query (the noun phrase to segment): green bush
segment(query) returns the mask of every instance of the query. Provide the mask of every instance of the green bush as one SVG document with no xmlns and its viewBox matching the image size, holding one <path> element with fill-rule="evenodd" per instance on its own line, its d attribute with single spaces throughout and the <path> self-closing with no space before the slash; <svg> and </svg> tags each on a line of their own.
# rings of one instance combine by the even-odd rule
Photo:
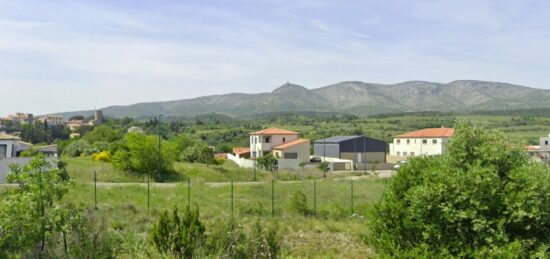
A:
<svg viewBox="0 0 550 259">
<path fill-rule="evenodd" d="M 120 242 L 114 235 L 96 224 L 92 215 L 88 214 L 82 205 L 77 206 L 61 203 L 62 199 L 72 186 L 66 175 L 63 163 L 59 162 L 57 168 L 47 161 L 43 155 L 39 154 L 30 160 L 27 166 L 12 165 L 8 179 L 9 183 L 17 183 L 20 187 L 3 195 L 2 206 L 0 206 L 0 258 L 114 258 L 117 252 L 116 248 Z"/>
<path fill-rule="evenodd" d="M 184 211 L 183 217 L 180 218 L 177 208 L 175 208 L 170 216 L 168 211 L 163 211 L 160 216 L 159 220 L 154 224 L 149 233 L 149 239 L 150 241 L 158 251 L 166 255 L 174 255 L 180 258 L 191 258 L 196 254 L 196 249 L 202 246 L 205 240 L 204 238 L 205 228 L 199 218 L 199 211 L 188 208 Z"/>
<path fill-rule="evenodd" d="M 521 148 L 510 144 L 502 133 L 490 132 L 465 122 L 459 122 L 445 154 L 440 156 L 414 158 L 400 168 L 396 176 L 390 180 L 381 201 L 375 205 L 370 217 L 371 241 L 381 254 L 396 257 L 422 256 L 427 257 L 506 257 L 513 254 L 518 257 L 529 257 L 539 253 L 548 254 L 550 231 L 550 178 L 548 167 L 529 160 Z"/>
<path fill-rule="evenodd" d="M 294 192 L 293 193 L 289 202 L 289 210 L 292 212 L 297 213 L 304 216 L 307 216 L 311 214 L 311 211 L 307 203 L 307 197 L 302 191 L 298 190 Z"/>
<path fill-rule="evenodd" d="M 125 136 L 124 142 L 116 144 L 116 149 L 111 158 L 112 163 L 115 168 L 130 173 L 135 173 L 143 175 L 152 174 L 158 170 L 159 162 L 158 137 L 154 136 L 134 133 L 130 133 Z M 161 159 L 160 163 L 162 176 L 165 179 L 167 175 L 169 176 L 173 171 L 173 166 L 175 159 L 175 147 L 171 142 L 164 141 L 161 146 Z"/>
<path fill-rule="evenodd" d="M 261 222 L 257 221 L 254 225 L 249 227 L 239 224 L 232 218 L 222 221 L 217 221 L 210 225 L 208 232 L 200 220 L 198 210 L 191 211 L 187 208 L 181 220 L 176 208 L 170 215 L 168 211 L 162 212 L 159 219 L 149 231 L 149 241 L 159 253 L 167 257 L 186 258 L 272 258 L 276 258 L 281 249 L 281 236 L 277 224 L 265 224 L 268 226 L 263 226 Z"/>
<path fill-rule="evenodd" d="M 84 155 L 84 156 L 88 156 L 99 151 L 98 149 L 90 145 L 87 141 L 83 140 L 77 140 L 72 142 L 63 150 L 63 154 L 70 157 L 76 157 Z"/>
<path fill-rule="evenodd" d="M 345 208 L 344 207 L 341 202 L 337 200 L 332 200 L 326 207 L 322 207 L 319 214 L 321 216 L 333 219 L 341 219 L 346 217 L 350 215 L 350 211 Z"/>
</svg>

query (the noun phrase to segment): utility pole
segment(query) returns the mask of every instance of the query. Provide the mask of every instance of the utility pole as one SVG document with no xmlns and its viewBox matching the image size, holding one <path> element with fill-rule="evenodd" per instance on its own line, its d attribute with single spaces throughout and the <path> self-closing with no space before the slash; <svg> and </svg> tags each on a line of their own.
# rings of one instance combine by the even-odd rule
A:
<svg viewBox="0 0 550 259">
<path fill-rule="evenodd" d="M 157 177 L 157 181 L 161 181 L 161 165 L 162 161 L 161 156 L 161 118 L 163 115 L 161 114 L 159 115 L 158 116 L 158 160 Z"/>
</svg>

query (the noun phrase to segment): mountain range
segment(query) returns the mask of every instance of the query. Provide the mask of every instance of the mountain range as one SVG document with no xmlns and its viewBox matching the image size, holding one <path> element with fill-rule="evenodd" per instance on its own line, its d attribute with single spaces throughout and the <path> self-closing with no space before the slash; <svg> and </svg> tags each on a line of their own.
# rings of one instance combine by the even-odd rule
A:
<svg viewBox="0 0 550 259">
<path fill-rule="evenodd" d="M 410 81 L 394 84 L 380 84 L 355 81 L 347 81 L 319 88 L 311 89 L 298 85 L 289 83 L 284 84 L 271 92 L 251 94 L 239 93 L 233 93 L 172 101 L 140 103 L 124 106 L 109 106 L 102 109 L 106 116 L 118 118 L 122 117 L 145 118 L 162 114 L 173 117 L 189 117 L 203 114 L 216 113 L 235 117 L 274 112 L 330 112 L 347 113 L 363 116 L 377 114 L 401 112 L 432 111 L 491 111 L 521 109 L 550 108 L 550 90 L 540 89 L 506 83 L 470 80 L 459 80 L 448 83 L 439 83 L 420 81 Z M 76 115 L 90 116 L 93 110 L 60 113 L 67 118 Z"/>
</svg>

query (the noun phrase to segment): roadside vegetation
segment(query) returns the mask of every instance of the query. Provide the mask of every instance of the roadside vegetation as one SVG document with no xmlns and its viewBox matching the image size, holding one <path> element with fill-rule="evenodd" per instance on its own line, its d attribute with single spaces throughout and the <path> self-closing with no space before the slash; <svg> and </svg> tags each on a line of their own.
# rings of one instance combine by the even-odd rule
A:
<svg viewBox="0 0 550 259">
<path fill-rule="evenodd" d="M 27 167 L 16 169 L 10 180 L 22 187 L 0 191 L 0 257 L 79 257 L 92 252 L 99 258 L 120 257 L 124 258 L 207 257 L 242 258 L 315 257 L 341 258 L 386 257 L 540 257 L 549 257 L 550 237 L 550 178 L 548 168 L 529 161 L 521 147 L 550 132 L 550 115 L 420 113 L 384 115 L 361 119 L 352 115 L 307 115 L 281 113 L 256 116 L 254 120 L 238 120 L 221 116 L 203 116 L 182 120 L 171 118 L 159 125 L 155 119 L 143 122 L 130 119 L 110 120 L 101 126 L 87 129 L 81 138 L 56 141 L 62 153 L 59 170 L 47 165 L 39 157 Z M 278 171 L 269 155 L 259 160 L 257 170 L 239 168 L 232 162 L 213 155 L 220 152 L 231 152 L 232 147 L 248 146 L 248 132 L 260 129 L 260 125 L 280 127 L 301 132 L 304 138 L 316 139 L 336 135 L 364 134 L 389 141 L 393 135 L 425 127 L 455 126 L 457 130 L 444 156 L 416 158 L 403 165 L 395 177 L 386 180 L 375 177 L 375 168 L 365 177 L 363 172 L 337 174 L 328 173 L 325 165 Z M 47 183 L 48 192 L 42 192 L 37 172 L 42 168 L 53 176 Z M 125 132 L 129 126 L 142 126 L 146 134 Z M 159 160 L 159 139 L 156 133 L 160 125 L 162 152 Z M 156 183 L 151 184 L 149 199 L 147 185 L 148 179 Z M 465 118 L 471 122 L 456 122 Z"/>
</svg>

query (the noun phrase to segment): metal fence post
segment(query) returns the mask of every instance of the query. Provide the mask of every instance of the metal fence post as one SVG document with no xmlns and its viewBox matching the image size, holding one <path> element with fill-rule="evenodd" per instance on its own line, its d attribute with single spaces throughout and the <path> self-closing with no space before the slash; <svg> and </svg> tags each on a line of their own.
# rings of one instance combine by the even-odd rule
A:
<svg viewBox="0 0 550 259">
<path fill-rule="evenodd" d="M 317 206 L 316 191 L 316 180 L 314 177 L 313 182 L 313 190 L 314 194 L 313 199 L 313 203 L 314 215 L 317 216 L 317 208 L 316 204 Z"/>
<path fill-rule="evenodd" d="M 353 181 L 352 179 L 350 183 L 351 185 L 351 198 L 350 196 L 351 200 L 351 213 L 353 216 L 354 212 L 353 196 L 354 191 L 353 188 Z"/>
<path fill-rule="evenodd" d="M 94 207 L 96 211 L 98 209 L 97 204 L 97 181 L 96 172 L 94 169 Z"/>
<path fill-rule="evenodd" d="M 271 192 L 272 196 L 271 194 L 272 202 L 271 200 L 272 214 L 272 218 L 274 215 L 274 210 L 275 212 L 274 207 L 274 178 L 272 178 L 272 194 Z"/>
<path fill-rule="evenodd" d="M 188 180 L 187 183 L 187 204 L 189 210 L 191 208 L 190 197 L 190 178 L 186 179 Z"/>
<path fill-rule="evenodd" d="M 254 158 L 253 163 L 254 163 L 253 170 L 253 180 L 255 183 L 257 179 L 256 176 L 256 161 Z"/>
<path fill-rule="evenodd" d="M 231 214 L 233 217 L 234 209 L 234 182 L 235 181 L 231 180 Z"/>
<path fill-rule="evenodd" d="M 150 213 L 150 172 L 148 172 L 147 185 L 147 211 L 149 215 Z"/>
</svg>

